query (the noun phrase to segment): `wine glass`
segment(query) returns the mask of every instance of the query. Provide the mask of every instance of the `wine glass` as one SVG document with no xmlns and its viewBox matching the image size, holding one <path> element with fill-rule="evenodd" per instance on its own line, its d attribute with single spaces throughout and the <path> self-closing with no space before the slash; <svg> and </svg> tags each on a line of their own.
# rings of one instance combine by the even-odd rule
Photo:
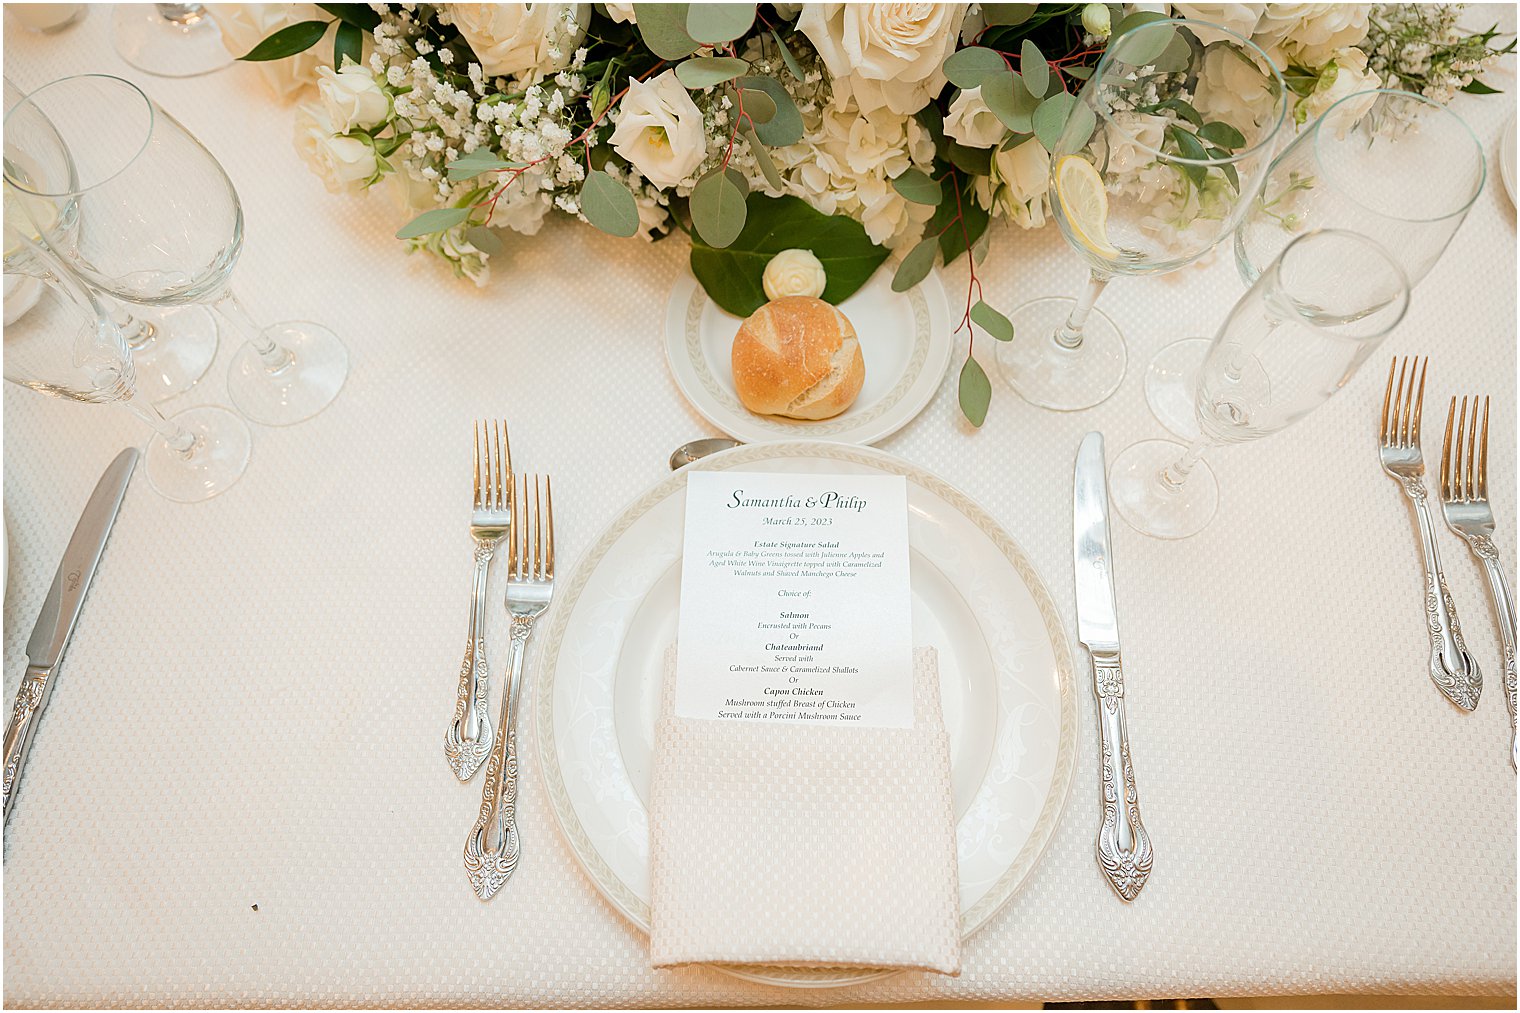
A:
<svg viewBox="0 0 1520 1013">
<path fill-rule="evenodd" d="M 1186 538 L 1203 529 L 1214 515 L 1218 499 L 1217 481 L 1200 457 L 1210 447 L 1259 439 L 1286 428 L 1340 391 L 1404 315 L 1410 298 L 1407 273 L 1392 253 L 1368 237 L 1342 230 L 1319 230 L 1295 238 L 1240 299 L 1210 343 L 1196 389 L 1195 414 L 1201 434 L 1190 447 L 1159 439 L 1132 444 L 1114 460 L 1109 484 L 1115 509 L 1136 529 L 1159 538 Z"/>
<path fill-rule="evenodd" d="M 205 4 L 161 4 L 115 4 L 112 13 L 112 40 L 119 54 L 131 65 L 150 74 L 167 77 L 186 77 L 202 75 L 228 66 L 233 58 L 223 44 L 220 28 Z"/>
<path fill-rule="evenodd" d="M 1294 237 L 1317 228 L 1346 228 L 1374 239 L 1398 259 L 1413 287 L 1421 281 L 1439 259 L 1483 188 L 1486 170 L 1483 148 L 1467 124 L 1453 111 L 1419 95 L 1376 88 L 1350 95 L 1337 102 L 1293 141 L 1271 164 L 1261 191 L 1233 236 L 1236 261 L 1242 278 L 1250 285 Z M 1145 390 L 1150 409 L 1169 431 L 1189 441 L 1198 434 L 1193 409 L 1195 377 L 1210 344 L 1206 337 L 1176 341 L 1159 350 L 1146 371 Z M 1398 124 L 1410 125 L 1401 134 Z"/>
<path fill-rule="evenodd" d="M 5 178 L 24 195 L 72 203 L 84 228 L 70 229 L 54 249 L 67 267 L 91 286 L 126 301 L 165 307 L 208 301 L 247 342 L 235 355 L 228 374 L 229 399 L 251 420 L 269 425 L 291 424 L 314 416 L 335 398 L 348 373 L 348 351 L 327 327 L 307 321 L 291 321 L 260 328 L 229 288 L 229 278 L 243 246 L 243 216 L 237 192 L 221 165 L 196 139 L 130 82 L 104 75 L 84 75 L 57 80 L 30 93 L 5 116 Z M 44 242 L 56 233 L 43 230 Z"/>
<path fill-rule="evenodd" d="M 1050 204 L 1061 233 L 1091 268 L 1088 286 L 1081 298 L 1039 298 L 1014 310 L 1015 341 L 998 344 L 998 364 L 1013 390 L 1036 405 L 1059 410 L 1079 410 L 1102 402 L 1117 388 L 1125 373 L 1126 352 L 1118 324 L 1092 306 L 1112 276 L 1162 274 L 1191 263 L 1232 232 L 1258 188 L 1287 108 L 1284 80 L 1265 54 L 1249 40 L 1225 28 L 1185 19 L 1160 19 L 1137 25 L 1114 38 L 1073 104 L 1051 156 Z"/>
<path fill-rule="evenodd" d="M 144 452 L 144 468 L 151 485 L 163 496 L 179 502 L 194 502 L 210 498 L 231 487 L 243 475 L 251 454 L 251 439 L 247 425 L 231 411 L 211 406 L 192 407 L 166 419 L 139 390 L 130 349 L 103 303 L 81 281 L 62 268 L 50 251 L 33 238 L 18 233 L 18 241 L 27 247 L 38 273 L 30 276 L 42 286 L 37 301 L 20 319 L 4 328 L 4 376 L 8 380 L 46 395 L 91 403 L 121 403 L 154 429 L 155 435 Z"/>
<path fill-rule="evenodd" d="M 214 315 L 202 305 L 131 308 L 108 298 L 104 300 L 132 352 L 140 390 L 150 401 L 161 401 L 188 390 L 205 375 L 214 360 L 219 343 Z M 30 263 L 26 249 L 7 235 L 5 244 L 7 323 L 37 297 L 43 283 L 35 277 L 42 269 Z M 56 233 L 77 227 L 77 213 L 61 218 L 56 212 L 60 203 L 25 196 L 8 186 L 4 191 L 7 226 L 20 227 L 27 216 L 13 204 L 18 200 L 30 201 L 40 216 L 32 233 L 42 230 Z M 7 114 L 26 94 L 6 76 L 4 83 L 4 110 Z M 61 140 L 57 140 L 70 181 L 76 178 Z"/>
</svg>

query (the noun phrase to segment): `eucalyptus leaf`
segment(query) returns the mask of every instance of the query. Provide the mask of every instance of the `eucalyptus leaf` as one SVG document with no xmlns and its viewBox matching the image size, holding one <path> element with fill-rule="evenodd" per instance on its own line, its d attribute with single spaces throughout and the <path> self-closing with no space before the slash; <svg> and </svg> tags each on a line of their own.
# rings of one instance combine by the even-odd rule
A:
<svg viewBox="0 0 1520 1013">
<path fill-rule="evenodd" d="M 637 233 L 639 226 L 637 205 L 633 195 L 625 186 L 603 171 L 597 170 L 587 174 L 581 190 L 581 211 L 590 223 L 605 232 L 623 238 L 631 237 Z"/>
<path fill-rule="evenodd" d="M 262 62 L 282 59 L 304 51 L 317 44 L 325 34 L 330 22 L 318 21 L 303 21 L 289 26 L 271 34 L 240 59 L 246 62 Z"/>
<path fill-rule="evenodd" d="M 1133 67 L 1142 67 L 1150 65 L 1166 51 L 1176 37 L 1176 28 L 1172 26 L 1143 30 L 1143 26 L 1155 21 L 1164 20 L 1165 16 L 1149 12 L 1137 12 L 1124 19 L 1107 48 L 1111 61 Z"/>
<path fill-rule="evenodd" d="M 1033 95 L 1042 96 L 1046 94 L 1050 81 L 1050 68 L 1039 48 L 1031 39 L 1025 38 L 1022 43 L 1020 63 L 1020 71 L 1025 85 Z"/>
<path fill-rule="evenodd" d="M 937 206 L 943 198 L 941 186 L 920 169 L 911 167 L 891 180 L 894 189 L 907 200 L 922 205 Z"/>
<path fill-rule="evenodd" d="M 986 176 L 990 174 L 992 153 L 991 149 L 970 147 L 952 141 L 946 146 L 945 157 L 953 165 L 972 176 Z"/>
<path fill-rule="evenodd" d="M 836 306 L 859 289 L 887 257 L 889 252 L 871 241 L 860 223 L 846 215 L 824 215 L 796 196 L 772 197 L 753 192 L 747 199 L 747 221 L 738 238 L 725 249 L 710 248 L 699 236 L 693 237 L 690 261 L 693 273 L 716 304 L 735 316 L 747 317 L 767 301 L 762 282 L 764 268 L 773 256 L 789 248 L 809 249 L 825 267 L 827 279 L 822 299 Z"/>
<path fill-rule="evenodd" d="M 768 125 L 777 113 L 777 105 L 774 99 L 763 90 L 755 89 L 746 89 L 743 99 L 743 112 L 757 128 L 761 126 Z"/>
<path fill-rule="evenodd" d="M 975 178 L 973 174 L 961 175 L 949 172 L 942 181 L 943 198 L 925 229 L 925 235 L 937 236 L 944 263 L 948 266 L 985 236 L 989 220 L 989 212 L 974 199 Z M 978 150 L 990 155 L 985 149 L 967 149 Z"/>
<path fill-rule="evenodd" d="M 488 256 L 498 255 L 505 247 L 498 230 L 484 226 L 469 227 L 465 232 L 465 239 L 477 249 Z"/>
<path fill-rule="evenodd" d="M 930 236 L 918 242 L 899 264 L 891 284 L 892 290 L 896 292 L 906 292 L 925 279 L 933 268 L 938 250 L 938 237 Z"/>
<path fill-rule="evenodd" d="M 447 207 L 432 209 L 421 214 L 402 227 L 395 235 L 397 239 L 410 239 L 441 232 L 465 222 L 469 217 L 474 208 L 466 207 Z"/>
<path fill-rule="evenodd" d="M 316 4 L 317 7 L 346 23 L 354 26 L 364 32 L 371 32 L 380 22 L 380 15 L 368 4 L 353 3 L 349 4 Z"/>
<path fill-rule="evenodd" d="M 776 29 L 772 29 L 771 34 L 777 45 L 785 65 L 794 78 L 800 82 L 804 80 L 805 75 L 800 65 L 780 34 Z"/>
<path fill-rule="evenodd" d="M 1076 79 L 1085 81 L 1093 74 L 1094 67 L 1075 65 L 1069 67 L 1061 68 L 1066 75 Z"/>
<path fill-rule="evenodd" d="M 1187 71 L 1194 61 L 1194 47 L 1197 41 L 1188 33 L 1178 31 L 1165 49 L 1151 62 L 1158 71 L 1173 73 Z"/>
<path fill-rule="evenodd" d="M 970 309 L 970 319 L 998 341 L 1012 341 L 1014 335 L 1014 327 L 1008 318 L 988 304 L 980 300 Z"/>
<path fill-rule="evenodd" d="M 523 168 L 526 163 L 502 159 L 495 152 L 483 147 L 461 156 L 448 164 L 447 171 L 448 178 L 452 183 L 472 178 L 486 172 Z"/>
<path fill-rule="evenodd" d="M 1034 137 L 1034 133 L 1010 133 L 1000 146 L 998 150 L 1005 151 L 1010 151 Z"/>
<path fill-rule="evenodd" d="M 801 116 L 792 98 L 780 81 L 770 77 L 756 75 L 739 78 L 736 83 L 746 91 L 745 100 L 747 112 L 753 96 L 758 93 L 767 96 L 774 106 L 772 114 L 763 122 L 756 118 L 756 134 L 765 144 L 773 146 L 786 146 L 801 140 L 804 128 Z"/>
<path fill-rule="evenodd" d="M 745 74 L 749 69 L 749 64 L 741 59 L 730 57 L 695 57 L 678 64 L 675 70 L 676 75 L 681 84 L 689 89 L 698 90 L 724 83 Z"/>
<path fill-rule="evenodd" d="M 1033 115 L 1040 102 L 1025 86 L 1020 76 L 1012 71 L 1005 71 L 998 74 L 987 75 L 981 87 L 981 96 L 985 104 L 1004 125 L 1015 132 L 1031 132 L 1033 128 Z"/>
<path fill-rule="evenodd" d="M 689 206 L 693 224 L 698 234 L 706 244 L 716 249 L 726 248 L 737 239 L 745 224 L 747 184 L 737 170 L 729 168 L 710 172 L 698 181 L 690 197 Z"/>
<path fill-rule="evenodd" d="M 984 230 L 981 235 L 972 243 L 971 254 L 974 263 L 979 266 L 984 262 L 990 249 L 990 232 Z"/>
<path fill-rule="evenodd" d="M 988 412 L 992 392 L 989 378 L 975 358 L 969 356 L 960 373 L 958 394 L 959 404 L 963 414 L 973 426 L 980 428 L 985 421 Z"/>
<path fill-rule="evenodd" d="M 686 31 L 689 36 L 700 42 L 711 44 L 729 42 L 743 36 L 753 25 L 756 14 L 756 3 L 699 3 L 689 5 L 686 17 Z"/>
<path fill-rule="evenodd" d="M 749 144 L 752 152 L 767 182 L 774 191 L 785 191 L 785 184 L 767 148 L 761 142 L 753 128 L 746 125 L 739 129 Z"/>
<path fill-rule="evenodd" d="M 944 63 L 943 69 L 950 82 L 960 88 L 968 90 L 980 87 L 987 76 L 1010 70 L 1009 65 L 1003 56 L 990 48 L 974 46 L 955 51 Z"/>
<path fill-rule="evenodd" d="M 1069 116 L 1078 103 L 1076 97 L 1069 93 L 1063 93 L 1048 98 L 1041 102 L 1033 115 L 1033 127 L 1035 135 L 1047 150 L 1054 151 L 1060 143 Z M 1075 150 L 1077 145 L 1067 145 L 1068 150 Z"/>
<path fill-rule="evenodd" d="M 1017 4 L 1000 3 L 996 4 L 983 4 L 980 10 L 987 25 L 1018 26 L 1028 20 L 1037 10 L 1039 4 Z"/>
<path fill-rule="evenodd" d="M 341 69 L 345 66 L 345 60 L 358 66 L 362 61 L 362 51 L 365 32 L 350 22 L 341 22 L 336 29 L 334 43 L 334 66 Z"/>
<path fill-rule="evenodd" d="M 1214 121 L 1202 125 L 1198 131 L 1198 136 L 1203 140 L 1223 148 L 1233 150 L 1241 148 L 1245 145 L 1245 137 L 1239 130 L 1227 123 L 1220 121 Z"/>
<path fill-rule="evenodd" d="M 687 11 L 690 4 L 651 4 L 641 3 L 636 5 L 637 28 L 646 45 L 660 58 L 667 61 L 679 60 L 700 48 L 698 42 L 689 35 L 686 29 Z"/>
</svg>

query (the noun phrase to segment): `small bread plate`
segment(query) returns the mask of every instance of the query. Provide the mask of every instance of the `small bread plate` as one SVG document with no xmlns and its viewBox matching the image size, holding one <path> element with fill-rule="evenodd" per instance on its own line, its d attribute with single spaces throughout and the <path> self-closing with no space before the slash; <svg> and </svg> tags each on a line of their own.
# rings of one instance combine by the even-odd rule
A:
<svg viewBox="0 0 1520 1013">
<path fill-rule="evenodd" d="M 725 433 L 746 443 L 803 439 L 858 444 L 873 444 L 898 430 L 923 410 L 940 386 L 951 359 L 951 332 L 945 292 L 937 271 L 906 293 L 891 290 L 892 271 L 879 269 L 867 283 L 839 306 L 858 336 L 865 367 L 864 387 L 853 405 L 838 416 L 816 422 L 753 414 L 740 403 L 731 374 L 731 347 L 742 321 L 712 302 L 688 268 L 676 282 L 667 307 L 666 354 L 678 387 L 696 410 Z"/>
<path fill-rule="evenodd" d="M 742 446 L 703 458 L 658 483 L 629 505 L 584 555 L 557 597 L 538 660 L 533 697 L 540 771 L 559 827 L 592 884 L 632 923 L 647 934 L 651 917 L 647 802 L 664 651 L 677 638 L 687 473 L 730 470 L 798 475 L 901 475 L 907 479 L 913 642 L 938 650 L 942 705 L 950 745 L 963 937 L 974 933 L 1010 900 L 1031 874 L 1057 826 L 1072 777 L 1077 741 L 1074 678 L 1069 641 L 1049 592 L 1023 551 L 994 519 L 961 492 L 907 461 L 868 447 L 797 440 Z M 895 972 L 869 968 L 745 966 L 722 969 L 752 981 L 798 988 L 860 984 Z"/>
</svg>

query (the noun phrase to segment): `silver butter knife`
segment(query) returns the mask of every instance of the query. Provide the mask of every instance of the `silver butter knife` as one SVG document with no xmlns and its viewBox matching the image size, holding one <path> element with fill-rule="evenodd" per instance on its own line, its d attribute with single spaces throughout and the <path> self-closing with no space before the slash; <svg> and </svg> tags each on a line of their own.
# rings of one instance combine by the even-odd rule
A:
<svg viewBox="0 0 1520 1013">
<path fill-rule="evenodd" d="M 138 450 L 130 448 L 121 452 L 106 470 L 96 486 L 66 548 L 26 648 L 28 662 L 4 736 L 3 817 L 7 823 L 19 790 L 21 775 L 32 739 L 55 684 L 57 671 L 81 611 L 82 606 L 140 454 Z"/>
<path fill-rule="evenodd" d="M 1153 857 L 1151 840 L 1141 820 L 1125 718 L 1125 691 L 1116 614 L 1108 523 L 1108 499 L 1102 434 L 1092 431 L 1084 437 L 1077 455 L 1074 482 L 1074 563 L 1079 641 L 1087 648 L 1092 668 L 1100 731 L 1103 820 L 1096 846 L 1098 861 L 1113 888 L 1124 901 L 1135 900 L 1151 872 Z"/>
</svg>

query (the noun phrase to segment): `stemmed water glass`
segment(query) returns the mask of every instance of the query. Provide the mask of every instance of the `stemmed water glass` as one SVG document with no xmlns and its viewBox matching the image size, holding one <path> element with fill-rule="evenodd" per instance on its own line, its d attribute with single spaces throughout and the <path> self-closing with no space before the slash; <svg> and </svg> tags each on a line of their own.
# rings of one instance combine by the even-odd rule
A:
<svg viewBox="0 0 1520 1013">
<path fill-rule="evenodd" d="M 268 425 L 292 424 L 313 416 L 334 399 L 348 374 L 347 349 L 327 327 L 308 321 L 291 321 L 262 328 L 256 325 L 229 288 L 229 278 L 243 246 L 243 217 L 236 189 L 217 160 L 187 131 L 130 82 L 104 75 L 85 75 L 58 80 L 33 91 L 5 115 L 5 179 L 22 194 L 70 208 L 85 228 L 38 230 L 66 267 L 95 289 L 125 301 L 156 306 L 180 306 L 205 300 L 248 341 L 235 355 L 228 376 L 228 397 L 249 419 Z"/>
<path fill-rule="evenodd" d="M 1201 457 L 1210 447 L 1256 440 L 1286 428 L 1338 392 L 1406 313 L 1410 289 L 1405 270 L 1390 252 L 1369 238 L 1344 230 L 1323 230 L 1302 235 L 1291 242 L 1235 306 L 1211 342 L 1199 376 L 1195 397 L 1195 415 L 1201 434 L 1190 447 L 1159 439 L 1132 444 L 1113 461 L 1109 485 L 1115 509 L 1136 529 L 1159 538 L 1185 538 L 1202 530 L 1216 513 L 1218 484 Z"/>
<path fill-rule="evenodd" d="M 1017 336 L 997 349 L 1000 371 L 1013 389 L 1037 406 L 1075 411 L 1102 402 L 1117 388 L 1125 373 L 1126 351 L 1118 324 L 1092 306 L 1113 276 L 1162 274 L 1191 263 L 1232 232 L 1258 188 L 1286 111 L 1286 87 L 1270 59 L 1251 41 L 1225 28 L 1182 18 L 1141 23 L 1114 38 L 1077 98 L 1051 156 L 1050 204 L 1061 233 L 1091 268 L 1088 286 L 1081 298 L 1040 298 L 1016 308 L 1011 316 Z"/>
<path fill-rule="evenodd" d="M 1485 160 L 1482 147 L 1468 125 L 1453 111 L 1419 95 L 1383 89 L 1356 93 L 1343 98 L 1300 134 L 1271 164 L 1261 191 L 1234 234 L 1234 250 L 1240 275 L 1250 285 L 1296 236 L 1315 229 L 1347 228 L 1375 240 L 1399 262 L 1414 287 L 1437 262 L 1485 185 Z M 1191 441 L 1198 433 L 1193 410 L 1195 378 L 1210 345 L 1206 337 L 1176 341 L 1158 351 L 1147 370 L 1144 389 L 1152 411 L 1170 432 Z"/>
<path fill-rule="evenodd" d="M 151 74 L 168 77 L 185 77 L 201 75 L 226 67 L 232 62 L 232 56 L 223 45 L 221 33 L 211 12 L 202 4 L 115 4 L 112 13 L 112 40 L 117 50 L 130 65 Z"/>
</svg>

